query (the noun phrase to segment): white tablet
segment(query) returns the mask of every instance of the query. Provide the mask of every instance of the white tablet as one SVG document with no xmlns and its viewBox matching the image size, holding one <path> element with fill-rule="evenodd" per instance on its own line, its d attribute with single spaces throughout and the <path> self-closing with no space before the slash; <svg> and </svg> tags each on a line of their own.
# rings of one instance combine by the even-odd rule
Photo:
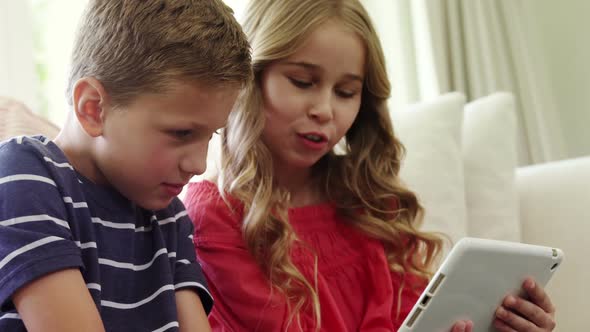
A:
<svg viewBox="0 0 590 332">
<path fill-rule="evenodd" d="M 507 294 L 522 294 L 522 283 L 529 276 L 534 278 L 538 284 L 545 286 L 563 259 L 563 253 L 560 249 L 519 243 L 473 238 L 464 238 L 455 245 L 431 280 L 404 322 L 398 332 L 449 332 L 453 324 L 459 320 L 471 320 L 474 324 L 474 331 L 495 331 L 492 325 L 496 309 Z"/>
</svg>

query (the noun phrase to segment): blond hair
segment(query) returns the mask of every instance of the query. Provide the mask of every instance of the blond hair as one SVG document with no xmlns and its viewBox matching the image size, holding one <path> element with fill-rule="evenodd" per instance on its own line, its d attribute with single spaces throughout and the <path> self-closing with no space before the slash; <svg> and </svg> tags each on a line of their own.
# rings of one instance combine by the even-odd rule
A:
<svg viewBox="0 0 590 332">
<path fill-rule="evenodd" d="M 220 0 L 187 0 L 183 1 L 163 0 L 90 0 L 81 19 L 73 48 L 69 80 L 66 94 L 70 105 L 74 82 L 83 77 L 94 77 L 101 82 L 114 105 L 126 104 L 139 94 L 162 92 L 172 81 L 199 82 L 215 85 L 228 84 L 244 85 L 252 79 L 250 48 L 247 39 L 229 8 Z"/>
<path fill-rule="evenodd" d="M 366 11 L 357 0 L 252 0 L 246 14 L 243 26 L 252 46 L 255 83 L 242 93 L 222 137 L 222 165 L 217 181 L 221 193 L 227 193 L 244 203 L 242 230 L 246 244 L 255 259 L 270 279 L 273 286 L 285 294 L 293 319 L 303 309 L 312 306 L 318 330 L 321 325 L 320 306 L 315 280 L 307 280 L 291 261 L 290 251 L 297 238 L 287 218 L 288 194 L 273 185 L 272 155 L 261 140 L 264 123 L 260 85 L 261 75 L 270 63 L 284 59 L 293 54 L 313 31 L 329 20 L 340 22 L 360 36 L 366 47 L 365 77 L 359 114 L 345 136 L 342 154 L 329 153 L 314 166 L 313 171 L 321 180 L 321 190 L 337 208 L 340 215 L 370 237 L 380 240 L 384 246 L 390 269 L 399 273 L 411 273 L 426 278 L 430 277 L 430 269 L 441 248 L 441 240 L 433 234 L 418 231 L 422 218 L 422 209 L 414 193 L 403 186 L 398 176 L 402 156 L 404 152 L 402 144 L 394 135 L 386 102 L 390 94 L 390 84 L 386 74 L 384 55 L 377 35 Z"/>
</svg>

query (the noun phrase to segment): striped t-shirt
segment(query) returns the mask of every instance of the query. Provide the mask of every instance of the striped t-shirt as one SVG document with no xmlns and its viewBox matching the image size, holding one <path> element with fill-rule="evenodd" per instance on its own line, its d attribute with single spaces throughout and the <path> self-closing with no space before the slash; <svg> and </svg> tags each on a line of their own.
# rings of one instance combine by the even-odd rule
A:
<svg viewBox="0 0 590 332">
<path fill-rule="evenodd" d="M 188 288 L 197 292 L 207 313 L 211 310 L 212 301 L 199 265 L 196 261 L 192 238 L 193 226 L 181 202 L 177 198 L 165 210 L 151 211 L 141 208 L 112 189 L 96 185 L 75 171 L 59 148 L 44 136 L 14 138 L 0 144 L 0 331 L 27 331 L 11 300 L 15 291 L 38 277 L 66 268 L 79 268 L 107 331 L 178 331 L 175 297 L 175 289 Z"/>
</svg>

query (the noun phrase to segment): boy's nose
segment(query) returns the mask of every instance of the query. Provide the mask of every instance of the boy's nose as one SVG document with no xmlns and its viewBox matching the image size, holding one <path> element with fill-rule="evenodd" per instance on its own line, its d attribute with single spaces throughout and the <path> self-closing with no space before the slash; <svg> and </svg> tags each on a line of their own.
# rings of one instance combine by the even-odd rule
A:
<svg viewBox="0 0 590 332">
<path fill-rule="evenodd" d="M 204 173 L 206 169 L 207 165 L 207 160 L 208 144 L 201 144 L 195 149 L 190 151 L 181 161 L 180 166 L 181 170 L 185 173 L 196 175 L 200 175 Z"/>
</svg>

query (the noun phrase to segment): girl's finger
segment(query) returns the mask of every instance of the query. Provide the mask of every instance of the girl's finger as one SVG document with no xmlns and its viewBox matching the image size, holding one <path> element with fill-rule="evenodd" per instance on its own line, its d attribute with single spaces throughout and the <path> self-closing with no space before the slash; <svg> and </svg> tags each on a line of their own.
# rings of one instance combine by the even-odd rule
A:
<svg viewBox="0 0 590 332">
<path fill-rule="evenodd" d="M 523 288 L 527 293 L 530 298 L 530 301 L 537 305 L 543 310 L 553 316 L 555 312 L 555 308 L 548 295 L 545 291 L 544 288 L 539 285 L 531 278 L 527 278 L 523 283 Z"/>
<path fill-rule="evenodd" d="M 535 304 L 527 300 L 512 295 L 508 295 L 504 300 L 502 305 L 504 306 L 506 310 L 518 314 L 515 316 L 519 316 L 537 326 L 546 329 L 552 330 L 555 326 L 555 322 L 551 314 L 545 312 L 542 308 Z"/>
<path fill-rule="evenodd" d="M 453 326 L 451 330 L 451 332 L 465 332 L 465 323 L 462 321 L 457 321 Z"/>
<path fill-rule="evenodd" d="M 493 323 L 493 325 L 496 329 L 499 332 L 517 332 L 517 331 L 509 326 L 501 320 L 499 319 L 495 319 Z"/>
<path fill-rule="evenodd" d="M 453 326 L 451 330 L 451 332 L 472 332 L 473 327 L 473 323 L 470 321 L 457 321 Z"/>
<path fill-rule="evenodd" d="M 516 331 L 540 331 L 540 328 L 532 322 L 522 317 L 511 311 L 507 308 L 501 305 L 496 311 L 496 315 L 497 319 L 501 320 L 504 324 Z"/>
</svg>

